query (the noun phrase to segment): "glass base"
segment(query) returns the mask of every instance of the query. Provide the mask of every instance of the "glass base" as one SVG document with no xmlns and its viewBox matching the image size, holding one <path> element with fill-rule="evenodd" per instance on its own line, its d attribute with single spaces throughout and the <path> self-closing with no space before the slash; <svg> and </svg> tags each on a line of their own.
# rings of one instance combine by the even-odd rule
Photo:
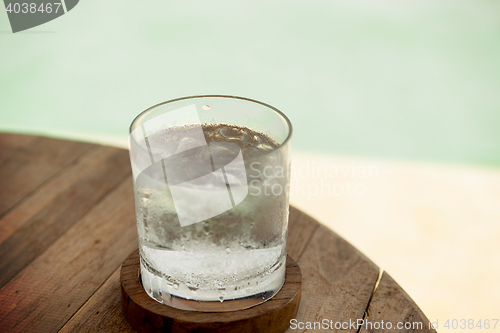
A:
<svg viewBox="0 0 500 333">
<path fill-rule="evenodd" d="M 139 279 L 143 288 L 149 296 L 158 302 L 178 309 L 191 311 L 210 312 L 222 312 L 242 310 L 255 306 L 264 302 L 276 295 L 283 286 L 285 280 L 286 264 L 284 264 L 270 276 L 266 277 L 265 282 L 259 292 L 250 295 L 236 296 L 235 295 L 215 300 L 200 300 L 186 297 L 177 293 L 169 287 L 164 285 L 164 279 L 152 273 L 145 267 L 141 260 L 141 270 Z"/>
</svg>

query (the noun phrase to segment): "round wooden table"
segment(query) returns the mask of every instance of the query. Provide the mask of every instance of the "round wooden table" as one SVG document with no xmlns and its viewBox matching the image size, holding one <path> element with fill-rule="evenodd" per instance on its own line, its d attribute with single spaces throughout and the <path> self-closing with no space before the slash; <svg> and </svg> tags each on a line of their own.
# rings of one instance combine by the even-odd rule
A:
<svg viewBox="0 0 500 333">
<path fill-rule="evenodd" d="M 122 313 L 120 286 L 120 265 L 137 246 L 137 238 L 130 162 L 127 150 L 93 144 L 25 135 L 0 133 L 0 332 L 134 332 Z M 302 297 L 298 314 L 288 332 L 340 331 L 359 332 L 386 331 L 401 332 L 435 332 L 420 309 L 404 291 L 387 273 L 379 274 L 380 269 L 366 257 L 334 232 L 297 209 L 290 207 L 288 254 L 298 262 L 303 274 Z M 364 321 L 361 327 L 355 326 L 359 319 Z M 396 329 L 398 324 L 407 327 Z M 389 321 L 393 329 L 387 329 Z"/>
</svg>

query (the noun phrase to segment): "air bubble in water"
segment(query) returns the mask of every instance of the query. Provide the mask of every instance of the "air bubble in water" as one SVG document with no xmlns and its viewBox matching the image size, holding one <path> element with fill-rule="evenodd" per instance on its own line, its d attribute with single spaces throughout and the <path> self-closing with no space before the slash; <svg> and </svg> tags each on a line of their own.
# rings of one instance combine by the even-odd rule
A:
<svg viewBox="0 0 500 333">
<path fill-rule="evenodd" d="M 190 291 L 195 292 L 199 289 L 200 284 L 199 283 L 195 284 L 193 284 L 189 282 L 185 284 L 187 285 L 187 286 Z"/>
<path fill-rule="evenodd" d="M 226 248 L 225 250 L 227 254 L 230 254 L 231 250 L 230 248 Z"/>
<path fill-rule="evenodd" d="M 208 221 L 204 221 L 203 224 L 203 231 L 205 234 L 206 235 L 210 235 L 211 231 L 210 230 L 209 222 Z"/>
</svg>

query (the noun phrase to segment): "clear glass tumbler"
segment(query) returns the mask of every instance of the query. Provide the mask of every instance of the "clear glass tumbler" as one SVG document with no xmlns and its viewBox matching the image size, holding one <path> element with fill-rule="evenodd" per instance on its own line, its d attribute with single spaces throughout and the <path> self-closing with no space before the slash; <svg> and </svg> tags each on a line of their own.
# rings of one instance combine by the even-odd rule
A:
<svg viewBox="0 0 500 333">
<path fill-rule="evenodd" d="M 262 303 L 276 294 L 284 284 L 289 205 L 290 149 L 292 126 L 286 116 L 274 107 L 257 101 L 239 97 L 210 95 L 181 98 L 155 105 L 138 115 L 130 127 L 130 156 L 132 165 L 141 268 L 141 282 L 146 292 L 158 302 L 182 309 L 200 311 L 232 311 L 246 308 Z"/>
</svg>

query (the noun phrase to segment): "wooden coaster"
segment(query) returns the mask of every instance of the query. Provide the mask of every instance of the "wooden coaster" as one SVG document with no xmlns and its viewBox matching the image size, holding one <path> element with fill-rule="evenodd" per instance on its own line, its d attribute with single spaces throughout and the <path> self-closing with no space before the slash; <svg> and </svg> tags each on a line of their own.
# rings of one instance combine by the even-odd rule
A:
<svg viewBox="0 0 500 333">
<path fill-rule="evenodd" d="M 291 319 L 295 318 L 299 307 L 302 283 L 302 277 L 300 269 L 296 262 L 288 255 L 286 262 L 286 276 L 284 285 L 275 296 L 263 303 L 244 310 L 224 312 L 201 312 L 181 310 L 157 302 L 148 296 L 142 287 L 139 277 L 140 268 L 139 253 L 136 249 L 122 264 L 121 273 L 121 280 L 122 302 L 125 315 L 130 324 L 139 332 L 236 332 L 240 333 L 273 332 L 283 332 L 288 329 Z"/>
</svg>

